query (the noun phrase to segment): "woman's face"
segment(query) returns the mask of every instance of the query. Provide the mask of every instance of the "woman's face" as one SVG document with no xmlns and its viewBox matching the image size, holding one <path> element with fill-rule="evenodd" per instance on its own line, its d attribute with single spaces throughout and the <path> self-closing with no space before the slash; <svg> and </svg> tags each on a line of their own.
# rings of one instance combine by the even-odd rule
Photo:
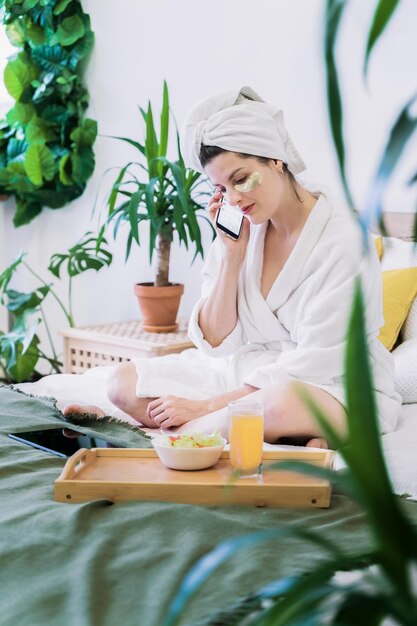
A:
<svg viewBox="0 0 417 626">
<path fill-rule="evenodd" d="M 239 208 L 249 219 L 254 225 L 263 223 L 278 213 L 281 200 L 285 191 L 284 177 L 280 172 L 283 162 L 270 160 L 266 165 L 254 158 L 244 158 L 233 152 L 225 152 L 217 156 L 206 165 L 205 171 L 217 191 L 221 191 L 230 204 Z"/>
</svg>

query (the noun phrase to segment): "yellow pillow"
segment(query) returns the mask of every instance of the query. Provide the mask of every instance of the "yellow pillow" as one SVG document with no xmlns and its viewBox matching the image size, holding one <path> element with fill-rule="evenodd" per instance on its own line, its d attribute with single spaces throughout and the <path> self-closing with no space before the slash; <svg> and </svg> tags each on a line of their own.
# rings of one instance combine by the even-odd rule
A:
<svg viewBox="0 0 417 626">
<path fill-rule="evenodd" d="M 390 350 L 393 348 L 413 302 L 417 294 L 417 267 L 385 271 L 382 273 L 383 287 L 383 310 L 385 323 L 380 332 L 379 338 L 384 345 Z"/>
<path fill-rule="evenodd" d="M 383 244 L 383 240 L 381 236 L 380 236 L 376 238 L 375 238 L 374 242 L 376 247 L 379 260 L 381 260 L 384 252 Z"/>
</svg>

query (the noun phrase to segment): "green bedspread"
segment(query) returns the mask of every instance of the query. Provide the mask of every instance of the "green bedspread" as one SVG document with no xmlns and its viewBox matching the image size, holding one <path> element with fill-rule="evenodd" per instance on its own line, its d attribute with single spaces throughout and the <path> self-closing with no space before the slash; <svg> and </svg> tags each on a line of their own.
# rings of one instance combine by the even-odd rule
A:
<svg viewBox="0 0 417 626">
<path fill-rule="evenodd" d="M 348 551 L 371 545 L 361 511 L 344 496 L 334 495 L 331 509 L 260 509 L 234 506 L 212 508 L 166 503 L 136 501 L 114 504 L 104 499 L 85 504 L 57 504 L 53 499 L 53 485 L 66 461 L 8 439 L 7 432 L 62 425 L 62 416 L 51 400 L 29 397 L 8 387 L 0 387 L 0 555 L 0 626 L 159 626 L 181 578 L 192 564 L 221 540 L 261 529 L 297 524 L 312 529 L 319 529 L 327 538 L 335 540 Z M 294 539 L 249 549 L 227 562 L 216 575 L 211 577 L 189 606 L 181 624 L 191 625 L 281 575 L 303 571 L 324 555 L 306 542 Z M 121 425 L 107 424 L 93 429 L 77 429 L 104 436 L 116 444 L 124 442 L 131 447 L 149 447 L 148 440 Z M 417 504 L 404 501 L 404 505 L 412 518 L 417 521 Z"/>
</svg>

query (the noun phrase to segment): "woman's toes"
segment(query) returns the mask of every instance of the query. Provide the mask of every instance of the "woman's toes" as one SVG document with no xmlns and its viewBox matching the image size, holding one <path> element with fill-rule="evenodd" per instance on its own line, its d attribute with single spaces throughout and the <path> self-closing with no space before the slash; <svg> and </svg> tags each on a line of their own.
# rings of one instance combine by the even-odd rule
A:
<svg viewBox="0 0 417 626">
<path fill-rule="evenodd" d="M 328 449 L 328 444 L 325 438 L 321 437 L 311 438 L 306 444 L 306 447 L 312 447 L 324 449 Z"/>
<path fill-rule="evenodd" d="M 85 413 L 98 415 L 98 417 L 102 417 L 106 414 L 103 410 L 96 406 L 92 405 L 87 405 L 71 404 L 66 406 L 63 410 L 63 415 L 78 414 L 85 414 Z"/>
</svg>

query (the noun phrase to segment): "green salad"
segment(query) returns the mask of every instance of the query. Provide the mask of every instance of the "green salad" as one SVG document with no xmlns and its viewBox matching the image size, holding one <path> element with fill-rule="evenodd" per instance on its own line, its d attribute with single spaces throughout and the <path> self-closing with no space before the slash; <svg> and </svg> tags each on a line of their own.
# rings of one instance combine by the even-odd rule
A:
<svg viewBox="0 0 417 626">
<path fill-rule="evenodd" d="M 209 435 L 201 433 L 186 434 L 180 435 L 160 435 L 157 440 L 159 445 L 162 445 L 167 447 L 182 448 L 197 448 L 218 446 L 223 444 L 224 440 L 218 432 L 214 432 L 213 434 Z"/>
</svg>

